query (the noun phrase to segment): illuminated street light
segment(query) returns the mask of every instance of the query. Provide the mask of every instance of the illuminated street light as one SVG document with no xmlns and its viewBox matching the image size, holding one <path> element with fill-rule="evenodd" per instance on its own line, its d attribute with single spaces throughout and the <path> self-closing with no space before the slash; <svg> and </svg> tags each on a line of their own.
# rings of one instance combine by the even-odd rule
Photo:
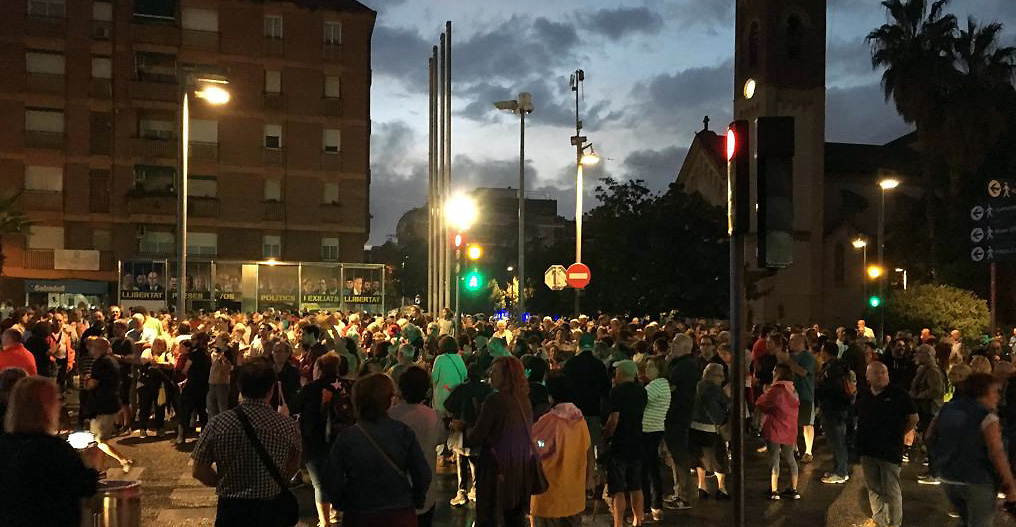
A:
<svg viewBox="0 0 1016 527">
<path fill-rule="evenodd" d="M 862 249 L 866 247 L 867 243 L 864 239 L 860 238 L 856 238 L 858 239 L 853 240 L 852 245 L 855 249 Z"/>
<path fill-rule="evenodd" d="M 199 90 L 195 92 L 195 97 L 202 99 L 213 105 L 220 105 L 228 103 L 231 97 L 229 92 L 217 83 L 211 83 L 206 85 Z"/>
<path fill-rule="evenodd" d="M 889 190 L 897 188 L 901 182 L 899 180 L 892 178 L 886 178 L 879 181 L 879 186 L 884 190 Z"/>
<path fill-rule="evenodd" d="M 883 273 L 883 268 L 878 265 L 872 265 L 867 267 L 867 273 L 870 279 L 878 279 Z"/>
<path fill-rule="evenodd" d="M 461 232 L 466 231 L 474 224 L 478 217 L 478 211 L 475 201 L 469 196 L 463 193 L 459 193 L 450 197 L 444 210 L 446 219 L 457 231 Z"/>
<path fill-rule="evenodd" d="M 600 161 L 600 157 L 595 151 L 592 147 L 592 144 L 588 145 L 589 153 L 583 153 L 583 154 L 580 160 L 580 163 L 585 166 L 592 166 L 598 164 Z"/>
</svg>

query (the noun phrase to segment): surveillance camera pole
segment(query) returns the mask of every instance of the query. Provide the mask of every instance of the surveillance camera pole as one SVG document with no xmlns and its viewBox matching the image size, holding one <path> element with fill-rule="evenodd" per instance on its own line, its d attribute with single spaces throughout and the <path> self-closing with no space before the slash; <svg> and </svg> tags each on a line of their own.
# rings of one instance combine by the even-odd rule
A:
<svg viewBox="0 0 1016 527">
<path fill-rule="evenodd" d="M 571 139 L 573 144 L 576 148 L 576 198 L 575 221 L 576 228 L 575 233 L 576 238 L 575 245 L 575 263 L 581 263 L 582 245 L 583 181 L 583 172 L 582 159 L 584 147 L 585 137 L 581 136 L 582 122 L 579 117 L 579 93 L 581 84 L 584 80 L 584 70 L 578 69 L 572 76 L 571 88 L 575 95 L 575 116 L 576 134 Z M 574 288 L 574 311 L 577 318 L 580 314 L 580 302 L 581 288 Z"/>
</svg>

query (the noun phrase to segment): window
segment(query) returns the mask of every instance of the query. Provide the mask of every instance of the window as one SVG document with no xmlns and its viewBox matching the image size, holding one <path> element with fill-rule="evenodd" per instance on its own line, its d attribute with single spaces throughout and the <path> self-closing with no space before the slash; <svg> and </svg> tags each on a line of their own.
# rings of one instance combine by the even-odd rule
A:
<svg viewBox="0 0 1016 527">
<path fill-rule="evenodd" d="M 92 246 L 93 250 L 106 251 L 111 250 L 111 231 L 108 229 L 95 228 L 92 232 Z"/>
<path fill-rule="evenodd" d="M 111 59 L 108 57 L 92 57 L 91 72 L 92 70 L 92 78 L 99 79 L 111 79 Z"/>
<path fill-rule="evenodd" d="M 144 253 L 169 254 L 175 252 L 175 236 L 173 232 L 157 231 L 152 231 L 145 229 L 139 237 L 139 252 Z"/>
<path fill-rule="evenodd" d="M 281 16 L 264 16 L 264 37 L 272 39 L 283 39 L 283 20 Z"/>
<path fill-rule="evenodd" d="M 28 15 L 33 16 L 60 18 L 65 18 L 65 0 L 29 0 L 28 5 Z"/>
<path fill-rule="evenodd" d="M 215 176 L 188 176 L 188 197 L 213 198 L 217 197 L 217 180 Z"/>
<path fill-rule="evenodd" d="M 188 232 L 187 239 L 187 251 L 188 255 L 206 256 L 213 256 L 217 254 L 217 233 L 195 232 Z"/>
<path fill-rule="evenodd" d="M 324 43 L 327 45 L 337 45 L 341 44 L 341 28 L 342 30 L 341 22 L 337 21 L 326 21 L 324 24 Z"/>
<path fill-rule="evenodd" d="M 265 92 L 271 94 L 277 94 L 281 93 L 281 72 L 276 70 L 265 70 Z"/>
<path fill-rule="evenodd" d="M 64 231 L 63 227 L 55 226 L 42 226 L 34 225 L 29 228 L 29 233 L 27 239 L 27 247 L 30 249 L 64 249 Z"/>
<path fill-rule="evenodd" d="M 339 257 L 339 242 L 338 238 L 322 238 L 321 243 L 321 259 L 327 261 L 336 261 Z"/>
<path fill-rule="evenodd" d="M 63 171 L 62 167 L 38 166 L 29 165 L 25 167 L 24 189 L 29 190 L 52 191 L 61 192 L 63 188 Z"/>
<path fill-rule="evenodd" d="M 38 132 L 60 134 L 64 134 L 64 119 L 63 112 L 59 110 L 37 109 L 26 109 L 25 114 L 25 130 L 29 132 Z"/>
<path fill-rule="evenodd" d="M 168 83 L 176 83 L 176 57 L 171 54 L 148 52 L 138 52 L 135 54 L 136 66 L 136 76 L 138 80 L 151 82 Z"/>
<path fill-rule="evenodd" d="M 803 31 L 801 18 L 797 15 L 791 15 L 787 20 L 786 27 L 787 49 L 787 57 L 791 59 L 795 59 L 800 57 L 802 50 L 802 45 Z"/>
<path fill-rule="evenodd" d="M 281 237 L 277 235 L 263 235 L 263 258 L 281 258 Z"/>
<path fill-rule="evenodd" d="M 339 183 L 329 182 L 324 184 L 322 198 L 322 204 L 339 204 Z"/>
<path fill-rule="evenodd" d="M 153 112 L 138 113 L 138 134 L 141 138 L 161 140 L 172 140 L 175 136 L 175 124 L 169 114 Z"/>
<path fill-rule="evenodd" d="M 327 98 L 340 98 L 340 76 L 325 76 L 324 95 Z"/>
<path fill-rule="evenodd" d="M 191 119 L 190 124 L 190 130 L 189 141 L 193 143 L 197 143 L 218 144 L 218 122 L 214 120 Z"/>
<path fill-rule="evenodd" d="M 843 286 L 845 282 L 845 245 L 841 242 L 835 243 L 834 252 L 834 282 L 836 286 Z"/>
<path fill-rule="evenodd" d="M 281 201 L 281 181 L 277 179 L 266 179 L 264 182 L 264 201 Z"/>
<path fill-rule="evenodd" d="M 146 19 L 150 22 L 168 22 L 175 21 L 176 5 L 176 0 L 134 0 L 134 16 L 138 18 Z"/>
<path fill-rule="evenodd" d="M 188 30 L 214 32 L 218 32 L 219 28 L 218 17 L 218 11 L 213 9 L 207 9 L 188 7 L 183 7 L 181 11 L 181 16 L 182 28 Z"/>
<path fill-rule="evenodd" d="M 282 148 L 282 129 L 281 125 L 269 124 L 265 124 L 264 131 L 265 139 L 264 144 L 265 148 L 272 149 L 278 149 Z"/>
<path fill-rule="evenodd" d="M 64 55 L 59 53 L 36 51 L 28 51 L 26 54 L 26 72 L 30 74 L 64 75 L 65 71 L 65 64 Z"/>
<path fill-rule="evenodd" d="M 176 171 L 174 167 L 143 165 L 135 165 L 134 170 L 134 189 L 142 192 L 153 193 L 172 193 L 175 187 Z"/>
<path fill-rule="evenodd" d="M 104 1 L 93 1 L 92 19 L 96 21 L 104 21 L 111 22 L 113 19 L 113 14 L 112 3 Z"/>
<path fill-rule="evenodd" d="M 325 129 L 323 132 L 323 150 L 327 153 L 338 153 L 340 150 L 340 131 L 337 129 Z"/>
</svg>

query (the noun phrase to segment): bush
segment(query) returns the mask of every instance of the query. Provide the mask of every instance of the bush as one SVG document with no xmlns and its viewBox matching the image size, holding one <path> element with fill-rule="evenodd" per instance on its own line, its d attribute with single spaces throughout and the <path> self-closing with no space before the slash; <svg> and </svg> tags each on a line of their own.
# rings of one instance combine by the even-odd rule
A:
<svg viewBox="0 0 1016 527">
<path fill-rule="evenodd" d="M 898 331 L 911 331 L 916 335 L 924 328 L 928 328 L 936 335 L 943 335 L 954 329 L 960 330 L 965 340 L 979 339 L 988 331 L 990 316 L 987 302 L 970 291 L 946 285 L 921 285 L 905 290 L 895 291 L 889 295 L 886 307 L 886 329 L 891 333 Z"/>
</svg>

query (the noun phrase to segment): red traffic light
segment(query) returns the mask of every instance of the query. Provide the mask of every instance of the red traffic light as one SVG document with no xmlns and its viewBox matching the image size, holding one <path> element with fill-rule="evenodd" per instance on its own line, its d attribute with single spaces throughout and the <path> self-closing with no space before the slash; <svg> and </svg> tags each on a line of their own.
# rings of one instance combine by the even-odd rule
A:
<svg viewBox="0 0 1016 527">
<path fill-rule="evenodd" d="M 736 152 L 737 144 L 737 139 L 735 130 L 733 128 L 729 128 L 726 135 L 726 147 L 727 159 L 728 161 L 732 160 Z"/>
<path fill-rule="evenodd" d="M 455 247 L 461 247 L 462 243 L 462 235 L 460 234 L 456 234 L 454 239 L 454 243 Z"/>
</svg>

